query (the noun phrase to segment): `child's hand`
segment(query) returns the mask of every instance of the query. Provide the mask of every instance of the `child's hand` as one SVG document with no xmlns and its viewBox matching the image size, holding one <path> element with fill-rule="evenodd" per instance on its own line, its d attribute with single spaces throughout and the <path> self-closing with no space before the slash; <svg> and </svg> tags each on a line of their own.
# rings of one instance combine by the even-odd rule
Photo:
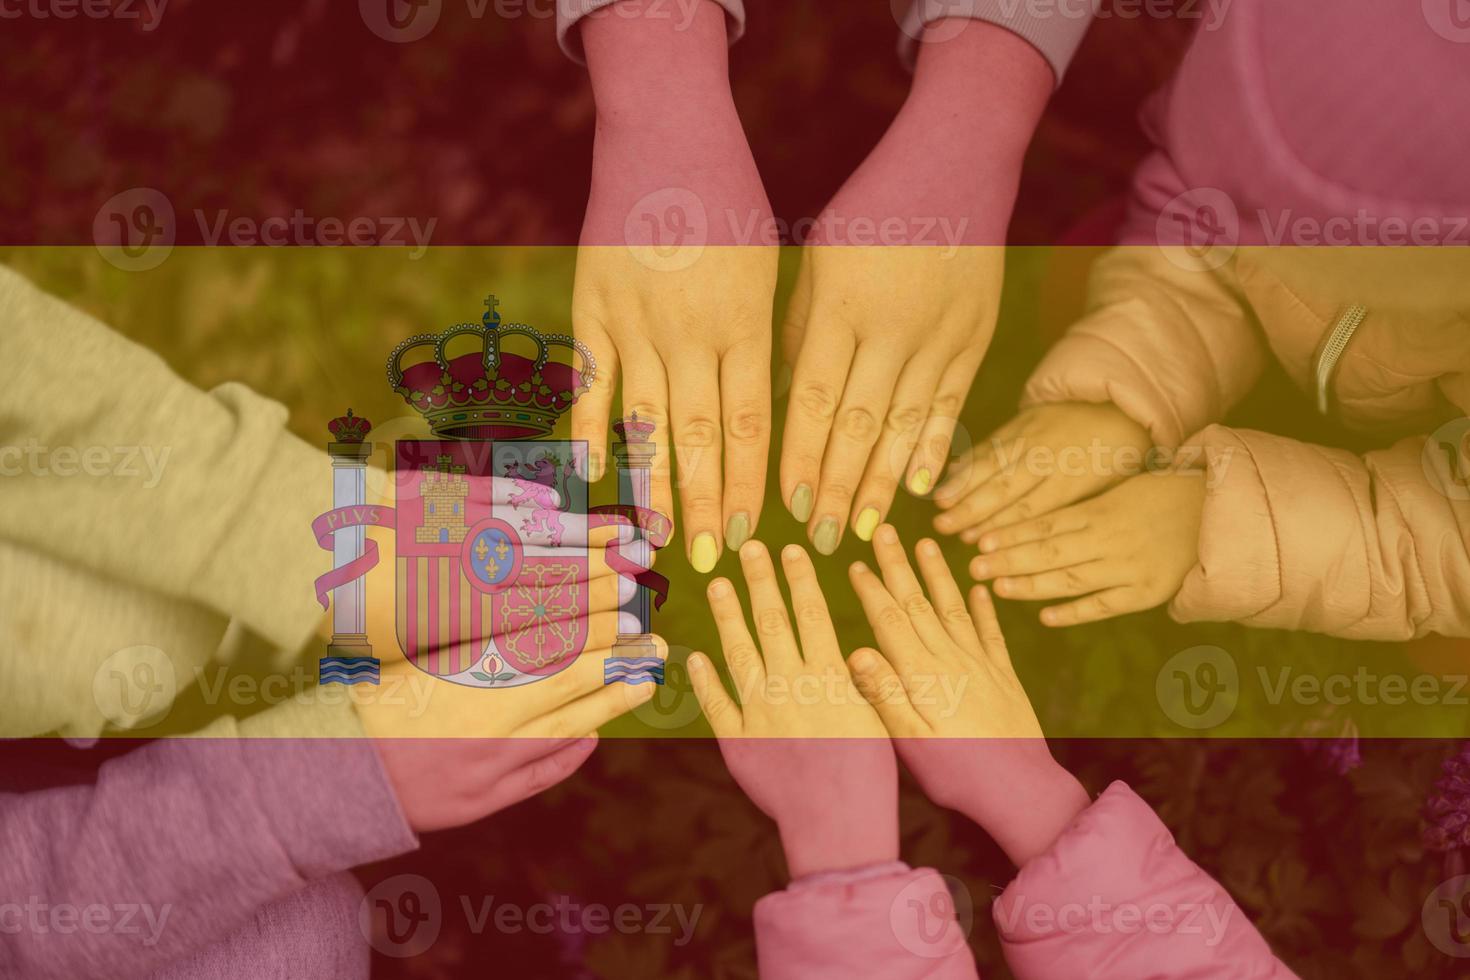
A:
<svg viewBox="0 0 1470 980">
<path fill-rule="evenodd" d="M 1032 707 L 1016 675 L 989 596 L 982 586 L 971 590 L 968 607 L 935 542 L 925 539 L 916 550 L 928 597 L 911 570 L 895 530 L 886 524 L 877 531 L 874 547 L 882 581 L 860 562 L 852 566 L 851 578 L 882 651 L 858 650 L 848 663 L 864 696 L 874 704 L 906 765 L 933 801 L 962 812 L 984 827 L 1019 867 L 1046 849 L 1089 801 L 1085 789 L 1053 760 Z"/>
<path fill-rule="evenodd" d="M 950 467 L 953 475 L 935 491 L 934 501 L 944 511 L 934 519 L 935 530 L 945 534 L 959 533 L 961 540 L 975 544 L 984 532 L 1041 516 L 1095 494 L 1145 470 L 1151 443 L 1148 431 L 1112 404 L 1057 403 L 1032 406 L 995 431 L 983 445 L 975 445 Z"/>
<path fill-rule="evenodd" d="M 979 544 L 982 554 L 971 562 L 970 571 L 977 580 L 992 580 L 996 595 L 1017 600 L 1049 600 L 1078 596 L 1084 598 L 1042 609 L 1041 623 L 1051 626 L 1065 626 L 1096 621 L 1157 606 L 1173 598 L 1198 560 L 1198 540 L 1206 491 L 1204 471 L 1168 470 L 1134 477 L 1095 498 L 1042 517 L 982 534 Z"/>
<path fill-rule="evenodd" d="M 777 823 L 792 877 L 894 861 L 898 855 L 897 772 L 891 743 L 879 716 L 852 684 L 811 560 L 802 548 L 789 545 L 781 554 L 797 623 L 795 636 L 768 551 L 760 542 L 748 542 L 740 552 L 759 644 L 752 638 L 732 584 L 721 577 L 707 590 L 728 666 L 739 697 L 739 704 L 727 694 L 710 660 L 703 654 L 690 655 L 691 681 L 733 776 L 754 803 Z"/>
<path fill-rule="evenodd" d="M 567 778 L 592 754 L 598 728 L 652 698 L 654 685 L 605 685 L 602 665 L 608 650 L 584 650 L 572 665 L 551 677 L 520 687 L 488 690 L 459 686 L 434 677 L 403 661 L 384 665 L 379 686 L 355 685 L 351 690 L 365 732 L 372 739 L 409 824 L 418 832 L 468 824 L 537 794 Z M 667 658 L 667 647 L 657 639 L 658 657 Z"/>
</svg>

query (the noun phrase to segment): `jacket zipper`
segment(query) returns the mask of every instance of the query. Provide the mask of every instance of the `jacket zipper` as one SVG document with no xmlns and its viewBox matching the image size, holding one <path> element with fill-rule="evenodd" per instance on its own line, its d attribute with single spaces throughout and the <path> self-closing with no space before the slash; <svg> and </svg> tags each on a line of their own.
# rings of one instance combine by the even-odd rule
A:
<svg viewBox="0 0 1470 980">
<path fill-rule="evenodd" d="M 1352 304 L 1336 321 L 1318 358 L 1316 370 L 1317 394 L 1317 405 L 1319 412 L 1325 416 L 1329 410 L 1329 396 L 1332 377 L 1349 343 L 1367 315 L 1367 308 L 1360 304 Z"/>
</svg>

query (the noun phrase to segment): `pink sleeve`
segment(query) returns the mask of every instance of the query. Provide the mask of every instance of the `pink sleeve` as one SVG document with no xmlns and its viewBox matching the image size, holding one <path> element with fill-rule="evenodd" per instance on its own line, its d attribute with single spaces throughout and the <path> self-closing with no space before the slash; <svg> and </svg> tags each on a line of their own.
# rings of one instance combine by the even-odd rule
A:
<svg viewBox="0 0 1470 980">
<path fill-rule="evenodd" d="M 616 3 L 619 0 L 558 0 L 556 30 L 558 43 L 566 55 L 579 64 L 585 64 L 584 54 L 578 32 L 574 29 L 582 19 Z M 744 33 L 746 17 L 743 0 L 708 0 L 721 6 L 727 15 L 729 43 L 733 45 Z M 673 17 L 675 29 L 681 29 L 681 22 L 688 16 L 689 3 L 669 3 L 667 7 L 668 16 Z"/>
<path fill-rule="evenodd" d="M 1420 436 L 1361 456 L 1265 433 L 1211 426 L 1191 440 L 1207 470 L 1207 493 L 1199 542 L 1199 559 L 1171 604 L 1170 613 L 1179 621 L 1239 621 L 1253 626 L 1311 631 L 1356 639 L 1403 641 L 1433 632 L 1449 636 L 1470 636 L 1470 487 L 1446 455 L 1461 448 L 1430 445 Z"/>
<path fill-rule="evenodd" d="M 762 898 L 755 906 L 754 915 L 759 974 L 765 980 L 847 980 L 853 977 L 881 977 L 885 980 L 978 980 L 977 970 L 963 931 L 956 920 L 953 902 L 941 876 L 931 869 L 912 870 L 900 862 L 863 870 L 815 876 L 793 882 L 787 889 Z"/>
<path fill-rule="evenodd" d="M 251 925 L 263 911 L 296 907 L 289 899 L 316 883 L 329 890 L 353 885 L 336 876 L 350 868 L 406 853 L 417 845 L 370 740 L 210 737 L 159 740 L 102 765 L 95 785 L 62 787 L 20 794 L 0 794 L 0 915 L 0 975 L 59 980 L 150 975 L 189 955 L 204 960 L 254 964 L 246 976 L 263 974 L 264 952 L 249 956 Z M 347 960 L 361 959 L 361 946 L 320 930 L 314 943 L 338 949 Z"/>
<path fill-rule="evenodd" d="M 1165 975 L 1173 980 L 1213 980 L 1222 976 L 1275 980 L 1296 977 L 1278 958 L 1226 891 L 1182 852 L 1152 809 L 1124 784 L 1117 781 L 1074 821 L 1046 853 L 1030 861 L 992 907 L 1007 961 L 1019 980 L 1134 980 Z"/>
</svg>

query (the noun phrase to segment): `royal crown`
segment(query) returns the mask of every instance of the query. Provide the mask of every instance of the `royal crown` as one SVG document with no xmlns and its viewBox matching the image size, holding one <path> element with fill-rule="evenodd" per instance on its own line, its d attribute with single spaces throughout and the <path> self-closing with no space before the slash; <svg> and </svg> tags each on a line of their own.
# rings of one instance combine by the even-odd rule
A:
<svg viewBox="0 0 1470 980">
<path fill-rule="evenodd" d="M 398 345 L 388 359 L 387 372 L 392 388 L 427 419 L 434 434 L 443 438 L 519 440 L 551 435 L 558 419 L 592 384 L 596 375 L 596 360 L 583 344 L 565 335 L 544 335 L 532 327 L 517 323 L 501 325 L 496 296 L 489 296 L 481 324 L 461 323 L 435 335 L 416 335 Z"/>
<path fill-rule="evenodd" d="M 328 429 L 338 443 L 347 444 L 361 444 L 372 429 L 372 423 L 368 420 L 354 414 L 353 410 L 349 408 L 345 416 L 336 418 L 328 423 Z"/>
</svg>

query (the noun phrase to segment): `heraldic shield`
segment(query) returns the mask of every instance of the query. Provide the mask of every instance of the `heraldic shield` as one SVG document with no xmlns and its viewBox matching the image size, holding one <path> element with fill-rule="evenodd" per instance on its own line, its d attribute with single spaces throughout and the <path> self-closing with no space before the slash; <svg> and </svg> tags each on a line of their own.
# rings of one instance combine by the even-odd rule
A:
<svg viewBox="0 0 1470 980">
<path fill-rule="evenodd" d="M 513 687 L 545 678 L 570 666 L 586 646 L 589 612 L 587 526 L 586 443 L 556 440 L 408 440 L 395 443 L 396 633 L 403 652 L 420 670 L 456 683 L 478 687 Z"/>
</svg>

